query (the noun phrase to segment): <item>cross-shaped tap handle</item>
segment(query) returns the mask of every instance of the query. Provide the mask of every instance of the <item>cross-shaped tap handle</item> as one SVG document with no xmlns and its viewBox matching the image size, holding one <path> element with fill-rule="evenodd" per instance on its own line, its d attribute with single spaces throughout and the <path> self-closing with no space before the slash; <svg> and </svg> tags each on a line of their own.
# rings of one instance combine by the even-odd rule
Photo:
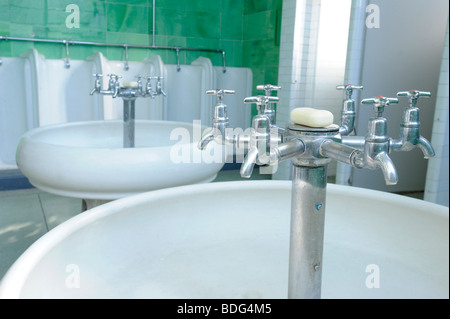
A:
<svg viewBox="0 0 450 319">
<path fill-rule="evenodd" d="M 409 107 L 414 108 L 416 107 L 417 102 L 420 97 L 424 97 L 428 98 L 431 97 L 431 93 L 417 90 L 409 90 L 411 91 L 406 91 L 398 92 L 397 95 L 399 97 L 403 97 L 405 96 L 409 98 Z"/>
<path fill-rule="evenodd" d="M 216 95 L 217 97 L 217 102 L 220 104 L 222 101 L 225 95 L 231 95 L 235 94 L 235 92 L 234 90 L 220 89 L 213 89 L 211 90 L 207 90 L 206 93 L 208 95 Z"/>
<path fill-rule="evenodd" d="M 336 89 L 339 90 L 345 90 L 346 92 L 346 97 L 347 99 L 351 99 L 353 92 L 353 90 L 362 90 L 363 88 L 363 86 L 360 86 L 349 84 L 345 85 L 342 85 L 336 86 Z"/>
<path fill-rule="evenodd" d="M 269 84 L 265 84 L 267 85 L 257 85 L 256 88 L 258 90 L 264 90 L 266 96 L 270 96 L 272 92 L 272 91 L 276 91 L 281 90 L 281 86 L 276 86 Z"/>
<path fill-rule="evenodd" d="M 261 105 L 266 105 L 269 103 L 275 103 L 279 101 L 279 99 L 278 97 L 270 96 L 254 96 L 252 97 L 248 97 L 244 99 L 244 103 L 249 104 L 256 104 L 260 106 Z"/>
<path fill-rule="evenodd" d="M 108 78 L 109 76 L 111 80 L 119 80 L 117 79 L 122 78 L 122 76 L 114 74 L 107 74 Z"/>
<path fill-rule="evenodd" d="M 381 117 L 385 107 L 391 104 L 398 104 L 398 102 L 399 102 L 397 98 L 389 98 L 381 96 L 378 96 L 374 98 L 364 99 L 360 102 L 363 104 L 372 104 L 374 107 L 375 112 L 376 112 L 378 117 Z"/>
</svg>

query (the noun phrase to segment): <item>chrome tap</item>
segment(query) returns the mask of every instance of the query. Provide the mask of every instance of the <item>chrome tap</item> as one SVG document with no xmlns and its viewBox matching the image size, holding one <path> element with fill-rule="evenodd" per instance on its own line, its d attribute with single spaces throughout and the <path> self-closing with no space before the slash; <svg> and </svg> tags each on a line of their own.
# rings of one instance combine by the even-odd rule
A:
<svg viewBox="0 0 450 319">
<path fill-rule="evenodd" d="M 102 74 L 93 74 L 93 75 L 95 78 L 95 82 L 94 87 L 90 93 L 90 95 L 92 95 L 96 92 L 100 92 L 102 89 Z"/>
<path fill-rule="evenodd" d="M 257 114 L 260 115 L 265 115 L 269 118 L 270 122 L 271 133 L 273 137 L 277 136 L 277 140 L 272 140 L 273 143 L 281 143 L 285 134 L 285 128 L 282 128 L 276 125 L 276 114 L 274 104 L 279 102 L 279 98 L 271 95 L 272 91 L 276 91 L 281 90 L 281 86 L 277 86 L 269 84 L 264 85 L 257 85 L 256 89 L 265 91 L 265 95 L 260 95 L 256 96 L 248 97 L 244 99 L 244 103 L 251 104 L 256 104 Z"/>
<path fill-rule="evenodd" d="M 143 89 L 142 79 L 142 75 L 138 75 L 136 76 L 138 85 L 137 88 L 137 94 L 143 96 L 145 96 L 145 91 Z"/>
<path fill-rule="evenodd" d="M 408 97 L 409 101 L 409 106 L 405 107 L 402 118 L 402 121 L 400 125 L 400 129 L 399 140 L 391 140 L 391 148 L 396 151 L 409 151 L 416 147 L 418 147 L 423 153 L 426 159 L 436 156 L 434 150 L 429 141 L 420 135 L 420 109 L 416 106 L 419 98 L 424 97 L 428 98 L 432 96 L 430 92 L 424 92 L 416 90 L 397 92 L 397 97 Z"/>
<path fill-rule="evenodd" d="M 280 88 L 282 87 L 269 84 L 265 84 L 267 85 L 257 85 L 256 88 L 258 90 L 263 90 L 265 94 L 265 96 L 261 96 L 260 107 L 261 108 L 263 113 L 268 116 L 273 126 L 276 122 L 276 115 L 274 105 L 274 103 L 279 101 L 278 97 L 274 99 L 271 97 L 272 91 L 277 91 L 282 89 Z"/>
<path fill-rule="evenodd" d="M 114 99 L 117 95 L 119 91 L 120 86 L 119 81 L 120 76 L 114 74 L 110 74 L 106 75 L 109 76 L 108 89 L 103 91 L 102 86 L 103 88 L 102 74 L 94 74 L 92 75 L 96 78 L 95 81 L 94 88 L 91 90 L 90 95 L 94 95 L 92 94 L 97 93 L 104 95 L 112 95 Z"/>
<path fill-rule="evenodd" d="M 228 128 L 229 124 L 229 119 L 227 115 L 227 105 L 223 103 L 224 95 L 230 95 L 235 94 L 235 90 L 217 89 L 212 90 L 207 90 L 206 93 L 208 95 L 216 95 L 217 103 L 214 107 L 214 111 L 212 128 L 202 137 L 198 144 L 199 149 L 204 150 L 211 141 L 216 140 L 220 144 L 224 145 L 227 141 L 226 129 Z"/>
<path fill-rule="evenodd" d="M 159 76 L 158 75 L 157 80 L 156 91 L 157 95 L 161 95 L 162 94 L 165 98 L 167 95 L 163 89 L 162 88 L 162 81 L 160 81 L 164 78 Z"/>
<path fill-rule="evenodd" d="M 241 177 L 250 178 L 255 164 L 264 165 L 269 164 L 270 158 L 270 150 L 271 142 L 270 144 L 271 132 L 271 122 L 269 116 L 264 114 L 262 115 L 257 115 L 253 118 L 252 123 L 252 133 L 250 137 L 250 141 L 248 153 L 245 157 L 240 170 Z"/>
<path fill-rule="evenodd" d="M 373 105 L 377 117 L 374 117 L 369 120 L 368 133 L 365 138 L 363 158 L 363 167 L 371 169 L 381 169 L 383 173 L 385 181 L 387 185 L 395 185 L 398 181 L 398 176 L 394 164 L 388 155 L 390 151 L 390 139 L 387 133 L 387 119 L 381 116 L 385 107 L 391 104 L 398 104 L 398 98 L 388 98 L 380 96 L 375 98 L 365 99 L 360 102 L 363 104 Z"/>
<path fill-rule="evenodd" d="M 336 87 L 337 90 L 345 90 L 345 99 L 343 102 L 341 113 L 340 132 L 341 135 L 349 135 L 355 131 L 354 122 L 355 124 L 356 112 L 355 101 L 356 100 L 352 99 L 353 90 L 362 90 L 364 86 L 357 86 L 349 84 L 345 85 L 341 85 Z"/>
<path fill-rule="evenodd" d="M 119 78 L 121 78 L 121 76 L 114 74 L 108 74 L 106 75 L 110 77 L 108 87 L 108 92 L 112 92 L 112 97 L 115 98 L 118 96 L 120 88 Z M 106 94 L 108 93 L 103 93 Z"/>
</svg>

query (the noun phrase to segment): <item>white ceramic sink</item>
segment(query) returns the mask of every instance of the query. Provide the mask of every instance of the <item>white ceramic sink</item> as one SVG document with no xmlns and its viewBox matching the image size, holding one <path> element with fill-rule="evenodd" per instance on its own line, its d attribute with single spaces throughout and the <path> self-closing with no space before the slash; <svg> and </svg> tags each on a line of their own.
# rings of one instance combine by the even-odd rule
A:
<svg viewBox="0 0 450 319">
<path fill-rule="evenodd" d="M 32 245 L 16 262 L 1 281 L 0 297 L 5 298 L 287 298 L 288 255 L 290 208 L 290 182 L 272 181 L 245 181 L 192 185 L 154 191 L 114 201 L 81 214 L 55 228 Z M 449 223 L 448 208 L 410 198 L 375 191 L 328 184 L 323 271 L 322 298 L 449 298 Z"/>
<path fill-rule="evenodd" d="M 136 120 L 136 148 L 123 148 L 123 123 L 119 121 L 100 121 L 78 122 L 44 126 L 27 132 L 22 138 L 19 144 L 16 157 L 18 167 L 34 186 L 48 192 L 64 196 L 87 199 L 111 200 L 152 190 L 195 183 L 209 182 L 215 178 L 218 171 L 223 167 L 223 163 L 204 161 L 198 148 L 193 124 L 178 122 Z M 189 154 L 191 159 L 178 162 L 181 157 L 177 157 L 173 161 L 171 155 L 174 145 L 179 147 L 182 143 L 186 147 L 183 154 Z M 173 141 L 169 138 L 174 129 L 189 132 L 191 140 L 179 138 L 175 133 Z M 202 127 L 197 127 L 201 133 Z M 211 154 L 215 151 L 210 149 Z"/>
</svg>

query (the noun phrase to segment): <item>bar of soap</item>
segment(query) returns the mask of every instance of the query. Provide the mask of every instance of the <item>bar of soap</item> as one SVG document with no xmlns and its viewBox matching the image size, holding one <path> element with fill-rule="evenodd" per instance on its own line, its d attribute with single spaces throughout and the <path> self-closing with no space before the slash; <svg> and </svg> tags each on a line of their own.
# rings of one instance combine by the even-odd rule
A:
<svg viewBox="0 0 450 319">
<path fill-rule="evenodd" d="M 123 87 L 126 88 L 138 88 L 138 82 L 134 81 L 124 81 L 123 83 Z"/>
<path fill-rule="evenodd" d="M 321 110 L 305 107 L 301 108 L 296 108 L 292 110 L 290 115 L 291 117 L 291 121 L 296 124 L 311 127 L 317 128 L 321 128 L 326 127 L 333 124 L 334 117 L 332 113 L 326 110 Z"/>
</svg>

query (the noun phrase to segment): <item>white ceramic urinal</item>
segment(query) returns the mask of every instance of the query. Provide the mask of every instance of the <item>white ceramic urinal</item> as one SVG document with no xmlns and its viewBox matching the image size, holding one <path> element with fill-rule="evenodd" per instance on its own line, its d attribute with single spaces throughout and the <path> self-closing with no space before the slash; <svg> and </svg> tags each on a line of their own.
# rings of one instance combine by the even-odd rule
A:
<svg viewBox="0 0 450 319">
<path fill-rule="evenodd" d="M 166 80 L 167 82 L 166 76 L 164 72 L 165 70 L 163 61 L 159 55 L 152 55 L 144 59 L 144 63 L 154 72 L 149 75 L 156 77 L 162 77 L 161 81 L 162 83 L 162 87 L 165 94 L 166 90 Z M 149 111 L 149 119 L 154 120 L 162 120 L 167 119 L 167 114 L 164 108 L 164 102 L 167 96 L 162 96 L 160 95 L 154 99 L 149 103 L 151 103 Z"/>
<path fill-rule="evenodd" d="M 70 60 L 70 68 L 66 68 L 63 60 L 47 59 L 42 55 L 38 54 L 36 50 L 32 49 L 28 56 L 32 70 L 35 75 L 31 84 L 33 93 L 33 97 L 37 97 L 36 101 L 39 114 L 39 126 L 61 123 L 99 119 L 100 113 L 96 110 L 94 101 L 88 93 L 92 88 L 91 80 L 94 69 L 94 63 L 90 60 L 83 61 L 75 60 Z"/>
<path fill-rule="evenodd" d="M 212 109 L 214 105 L 210 101 L 205 92 L 213 86 L 212 80 L 211 69 L 205 59 L 200 59 L 192 65 L 182 65 L 178 72 L 177 65 L 165 65 L 165 72 L 167 79 L 167 96 L 165 108 L 167 109 L 167 119 L 171 121 L 177 121 L 191 123 L 195 120 L 201 120 L 203 125 L 209 126 L 212 116 L 208 120 L 206 115 L 201 113 L 203 110 Z"/>
<path fill-rule="evenodd" d="M 24 57 L 14 57 L 12 58 L 2 58 L 3 63 L 0 67 L 0 170 L 7 169 L 17 169 L 15 159 L 16 147 L 22 135 L 27 131 L 37 125 L 37 114 L 33 108 L 31 102 L 32 98 L 31 96 L 32 92 L 29 87 L 32 74 L 24 71 L 26 67 L 29 71 L 29 61 Z"/>
<path fill-rule="evenodd" d="M 203 84 L 206 89 L 203 93 L 200 106 L 200 119 L 203 125 L 210 127 L 212 124 L 213 113 L 213 109 L 216 100 L 214 96 L 206 95 L 205 91 L 211 89 L 215 89 L 216 87 L 215 83 L 216 81 L 213 68 L 210 58 L 200 57 L 191 63 L 192 66 L 199 66 L 203 71 Z"/>
</svg>

